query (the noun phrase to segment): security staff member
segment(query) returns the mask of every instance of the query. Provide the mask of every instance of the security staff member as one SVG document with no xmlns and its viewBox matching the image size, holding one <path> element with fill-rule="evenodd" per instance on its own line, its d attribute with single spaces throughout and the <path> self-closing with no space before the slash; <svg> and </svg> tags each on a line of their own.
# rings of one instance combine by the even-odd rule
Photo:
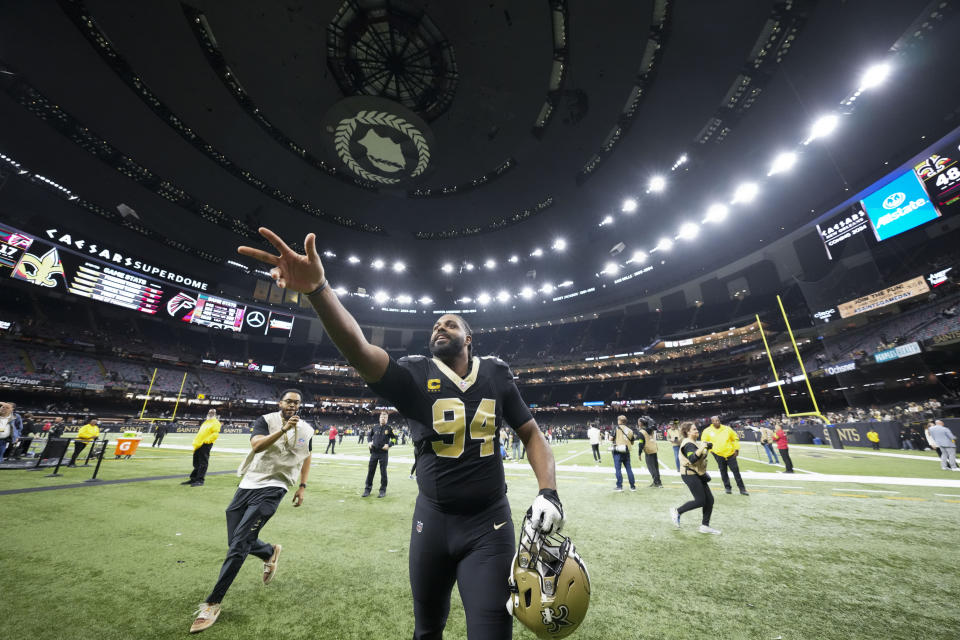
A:
<svg viewBox="0 0 960 640">
<path fill-rule="evenodd" d="M 97 418 L 92 417 L 85 425 L 81 427 L 74 442 L 74 452 L 68 466 L 75 466 L 79 454 L 86 448 L 87 444 L 94 442 L 98 438 L 100 431 L 97 422 Z"/>
<path fill-rule="evenodd" d="M 387 425 L 389 414 L 385 411 L 379 414 L 379 425 L 373 428 L 369 444 L 370 456 L 364 490 L 362 497 L 367 497 L 371 494 L 373 479 L 379 464 L 381 481 L 378 498 L 385 497 L 388 479 L 387 475 L 388 453 L 389 449 L 395 441 L 395 437 L 391 428 Z"/>
<path fill-rule="evenodd" d="M 164 438 L 168 430 L 168 426 L 164 423 L 159 423 L 155 425 L 155 435 L 153 443 L 152 442 L 151 447 L 158 447 L 161 445 Z"/>
<path fill-rule="evenodd" d="M 871 429 L 866 435 L 868 440 L 870 441 L 874 450 L 879 450 L 879 434 L 874 430 L 876 429 Z"/>
<path fill-rule="evenodd" d="M 712 443 L 712 453 L 717 462 L 726 494 L 731 494 L 732 490 L 728 474 L 728 467 L 732 472 L 741 495 L 749 495 L 742 480 L 737 460 L 740 447 L 739 437 L 731 427 L 721 424 L 718 416 L 712 416 L 710 425 L 703 431 L 702 441 Z"/>
<path fill-rule="evenodd" d="M 702 507 L 702 521 L 699 529 L 700 533 L 719 535 L 720 531 L 709 526 L 714 503 L 714 499 L 708 484 L 710 479 L 707 469 L 707 452 L 713 446 L 711 442 L 697 443 L 699 432 L 694 422 L 683 422 L 679 428 L 682 436 L 681 445 L 681 478 L 691 492 L 693 499 L 676 508 L 670 508 L 671 519 L 676 527 L 680 528 L 680 517 L 683 513 Z"/>
<path fill-rule="evenodd" d="M 666 435 L 668 441 L 671 443 L 675 458 L 676 467 L 678 472 L 681 470 L 680 459 L 679 460 L 680 444 L 682 439 L 681 434 L 676 422 L 674 422 L 672 427 L 668 428 Z"/>
<path fill-rule="evenodd" d="M 652 479 L 650 487 L 659 488 L 663 488 L 660 476 L 657 454 L 658 447 L 656 439 L 656 435 L 655 424 L 651 418 L 644 416 L 638 419 L 638 459 L 642 453 L 645 455 L 647 467 Z"/>
<path fill-rule="evenodd" d="M 213 444 L 219 437 L 221 426 L 215 408 L 208 411 L 207 418 L 202 424 L 192 443 L 194 452 L 193 457 L 193 469 L 189 478 L 180 484 L 197 487 L 203 485 L 209 462 L 210 453 Z"/>
</svg>

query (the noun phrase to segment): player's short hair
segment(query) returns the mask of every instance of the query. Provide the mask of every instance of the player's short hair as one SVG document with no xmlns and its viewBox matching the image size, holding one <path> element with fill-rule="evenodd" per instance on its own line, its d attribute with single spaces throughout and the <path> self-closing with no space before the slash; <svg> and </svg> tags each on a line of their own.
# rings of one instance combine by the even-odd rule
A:
<svg viewBox="0 0 960 640">
<path fill-rule="evenodd" d="M 685 438 L 688 436 L 690 430 L 696 426 L 694 422 L 689 421 L 685 421 L 680 424 L 679 428 L 681 436 Z"/>
<path fill-rule="evenodd" d="M 293 393 L 298 395 L 302 401 L 303 395 L 301 391 L 297 389 L 293 388 L 289 388 L 282 391 L 279 396 L 281 400 L 289 393 Z"/>
</svg>

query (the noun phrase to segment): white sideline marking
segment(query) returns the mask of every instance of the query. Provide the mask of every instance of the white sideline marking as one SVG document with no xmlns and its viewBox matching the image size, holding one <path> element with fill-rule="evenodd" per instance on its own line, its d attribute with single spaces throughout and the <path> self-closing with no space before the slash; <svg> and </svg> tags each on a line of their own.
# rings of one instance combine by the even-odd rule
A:
<svg viewBox="0 0 960 640">
<path fill-rule="evenodd" d="M 803 488 L 798 486 L 774 485 L 768 485 L 751 483 L 751 488 L 754 487 L 776 488 L 779 489 L 794 489 L 798 490 Z"/>
<path fill-rule="evenodd" d="M 872 456 L 891 457 L 927 461 L 935 461 L 939 462 L 940 458 L 935 456 L 926 456 L 880 452 L 857 447 L 846 448 L 841 450 L 823 445 L 790 445 L 791 449 L 795 448 L 803 450 L 810 450 L 820 452 L 827 452 L 845 454 L 868 455 Z"/>
<path fill-rule="evenodd" d="M 892 493 L 890 494 L 901 493 L 897 491 L 883 490 L 875 490 L 857 489 L 857 491 L 865 493 Z M 844 491 L 848 489 L 843 488 L 833 488 L 830 490 L 839 491 Z"/>
<path fill-rule="evenodd" d="M 581 455 L 587 451 L 579 451 L 561 460 L 557 461 L 557 464 L 559 464 L 567 461 L 568 460 L 575 458 Z"/>
<path fill-rule="evenodd" d="M 933 495 L 943 497 L 955 497 L 960 498 L 960 494 L 942 494 L 936 493 Z"/>
<path fill-rule="evenodd" d="M 778 467 L 785 468 L 784 464 L 773 463 L 765 462 L 759 459 L 751 458 L 739 454 L 737 457 L 756 462 L 760 464 L 766 464 L 770 466 L 774 466 Z M 811 471 L 807 470 L 794 466 L 794 471 L 800 471 L 804 473 L 813 474 L 818 473 Z M 744 473 L 756 473 L 752 471 L 745 469 L 741 471 Z"/>
</svg>

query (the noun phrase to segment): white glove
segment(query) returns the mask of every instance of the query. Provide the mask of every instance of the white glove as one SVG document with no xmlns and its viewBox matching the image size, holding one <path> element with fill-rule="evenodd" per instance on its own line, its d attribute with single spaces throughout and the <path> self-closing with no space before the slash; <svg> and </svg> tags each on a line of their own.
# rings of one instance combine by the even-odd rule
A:
<svg viewBox="0 0 960 640">
<path fill-rule="evenodd" d="M 564 522 L 563 509 L 556 491 L 552 489 L 543 489 L 535 499 L 532 505 L 530 518 L 532 526 L 545 534 L 558 533 L 562 530 Z"/>
</svg>

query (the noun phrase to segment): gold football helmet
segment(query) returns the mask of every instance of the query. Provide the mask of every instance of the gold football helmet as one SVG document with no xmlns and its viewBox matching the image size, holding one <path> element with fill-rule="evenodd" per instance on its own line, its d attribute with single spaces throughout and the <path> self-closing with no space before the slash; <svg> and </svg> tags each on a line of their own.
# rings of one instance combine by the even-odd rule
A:
<svg viewBox="0 0 960 640">
<path fill-rule="evenodd" d="M 546 535 L 532 528 L 529 511 L 523 522 L 518 549 L 513 561 L 508 581 L 511 594 L 507 604 L 508 611 L 541 639 L 559 639 L 570 635 L 583 621 L 588 610 L 591 588 L 589 573 L 570 538 L 557 535 Z"/>
</svg>

